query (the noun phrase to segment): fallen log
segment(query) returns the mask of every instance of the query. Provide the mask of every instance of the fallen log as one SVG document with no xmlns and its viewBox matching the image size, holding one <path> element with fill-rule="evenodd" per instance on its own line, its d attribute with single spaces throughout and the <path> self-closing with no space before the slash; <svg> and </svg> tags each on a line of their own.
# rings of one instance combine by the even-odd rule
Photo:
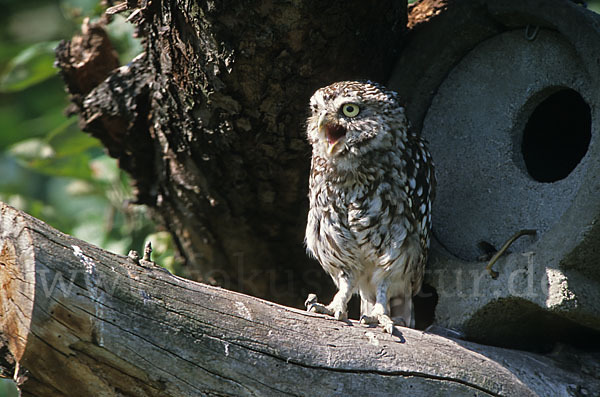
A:
<svg viewBox="0 0 600 397">
<path fill-rule="evenodd" d="M 343 323 L 327 317 L 177 277 L 150 261 L 114 254 L 64 234 L 36 219 L 0 202 L 0 375 L 16 379 L 23 396 L 173 396 L 222 395 L 241 396 L 303 395 L 318 396 L 349 395 L 385 396 L 389 395 L 516 396 L 571 395 L 575 392 L 600 390 L 600 382 L 596 376 L 572 366 L 566 370 L 563 362 L 552 357 L 476 344 L 416 330 L 398 327 L 399 332 L 392 336 L 353 321 Z"/>
</svg>

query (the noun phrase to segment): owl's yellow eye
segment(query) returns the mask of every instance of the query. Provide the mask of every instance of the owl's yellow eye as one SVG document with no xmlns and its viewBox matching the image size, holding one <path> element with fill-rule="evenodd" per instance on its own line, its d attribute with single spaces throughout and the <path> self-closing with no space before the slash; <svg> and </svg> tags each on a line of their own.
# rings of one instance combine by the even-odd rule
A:
<svg viewBox="0 0 600 397">
<path fill-rule="evenodd" d="M 359 105 L 351 103 L 347 103 L 343 105 L 342 106 L 342 111 L 345 116 L 350 117 L 354 117 L 358 115 L 360 111 Z"/>
</svg>

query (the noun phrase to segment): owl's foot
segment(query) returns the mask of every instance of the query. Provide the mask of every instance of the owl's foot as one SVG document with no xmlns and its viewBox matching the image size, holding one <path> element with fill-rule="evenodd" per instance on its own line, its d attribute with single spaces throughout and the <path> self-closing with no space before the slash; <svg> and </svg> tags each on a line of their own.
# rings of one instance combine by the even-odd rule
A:
<svg viewBox="0 0 600 397">
<path fill-rule="evenodd" d="M 318 313 L 325 314 L 332 316 L 337 320 L 343 321 L 347 320 L 347 312 L 341 308 L 336 308 L 333 303 L 327 306 L 317 302 L 317 296 L 314 294 L 309 294 L 305 302 L 305 304 L 307 311 L 312 312 Z"/>
<path fill-rule="evenodd" d="M 374 324 L 378 325 L 382 327 L 384 331 L 390 334 L 393 334 L 394 326 L 394 322 L 388 315 L 384 314 L 375 314 L 371 315 L 363 315 L 360 321 L 364 324 Z"/>
</svg>

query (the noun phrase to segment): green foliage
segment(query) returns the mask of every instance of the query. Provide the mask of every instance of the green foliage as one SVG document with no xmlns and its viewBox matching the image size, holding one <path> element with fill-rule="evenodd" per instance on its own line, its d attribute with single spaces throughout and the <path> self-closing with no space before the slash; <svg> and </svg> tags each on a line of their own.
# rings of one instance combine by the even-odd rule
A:
<svg viewBox="0 0 600 397">
<path fill-rule="evenodd" d="M 176 267 L 173 244 L 168 233 L 157 232 L 144 207 L 127 205 L 132 196 L 129 178 L 118 167 L 116 161 L 106 155 L 99 141 L 78 129 L 76 118 L 66 118 L 64 110 L 68 104 L 64 86 L 54 67 L 54 49 L 60 40 L 69 39 L 77 32 L 84 17 L 97 17 L 103 10 L 98 0 L 3 0 L 5 11 L 0 17 L 0 151 L 0 200 L 27 212 L 64 232 L 117 253 L 126 254 L 131 248 L 142 252 L 145 240 L 151 240 L 154 247 L 153 259 L 159 264 L 163 263 L 173 271 Z M 124 17 L 116 16 L 108 27 L 109 35 L 119 54 L 122 63 L 126 63 L 143 50 L 138 40 L 133 38 L 133 28 Z M 0 383 L 0 396 L 12 396 L 5 387 L 4 383 Z"/>
<path fill-rule="evenodd" d="M 98 0 L 3 0 L 4 12 L 0 17 L 0 200 L 41 219 L 64 232 L 114 252 L 125 254 L 132 248 L 142 253 L 145 241 L 151 241 L 153 246 L 153 260 L 173 272 L 177 270 L 172 239 L 167 232 L 157 232 L 144 207 L 126 204 L 132 197 L 129 177 L 119 169 L 115 160 L 107 156 L 98 140 L 79 130 L 76 118 L 67 119 L 63 112 L 68 104 L 64 86 L 54 67 L 54 49 L 60 40 L 70 38 L 76 33 L 85 16 L 98 16 L 102 11 Z M 115 16 L 108 27 L 109 36 L 119 54 L 121 63 L 125 64 L 142 51 L 139 40 L 133 38 L 133 27 L 121 16 Z M 0 379 L 0 397 L 16 397 L 18 393 L 12 381 Z"/>
<path fill-rule="evenodd" d="M 1 379 L 0 377 L 0 397 L 14 397 L 18 396 L 18 392 L 15 385 L 12 381 L 5 379 Z"/>
<path fill-rule="evenodd" d="M 40 42 L 27 47 L 16 56 L 9 61 L 7 66 L 0 77 L 0 92 L 10 92 L 19 91 L 29 87 L 47 79 L 55 75 L 57 71 L 53 68 L 54 54 L 54 49 L 58 43 L 56 42 Z"/>
<path fill-rule="evenodd" d="M 139 40 L 133 37 L 133 32 L 132 25 L 127 22 L 125 17 L 121 15 L 115 15 L 108 27 L 108 32 L 111 42 L 119 54 L 119 57 L 121 64 L 126 64 L 143 51 L 143 49 Z"/>
<path fill-rule="evenodd" d="M 97 17 L 104 11 L 98 0 L 2 0 L 3 12 L 0 19 L 0 200 L 41 219 L 64 232 L 114 252 L 126 254 L 131 248 L 143 252 L 145 239 L 153 243 L 153 260 L 173 271 L 177 268 L 172 240 L 167 232 L 157 232 L 144 207 L 126 204 L 132 197 L 129 177 L 118 168 L 116 161 L 106 155 L 100 142 L 78 129 L 76 118 L 67 119 L 63 112 L 68 104 L 64 86 L 54 67 L 54 49 L 60 40 L 67 40 L 77 33 L 84 17 Z M 121 16 L 115 16 L 108 27 L 108 33 L 124 64 L 143 51 L 138 40 L 133 38 L 133 27 Z M 18 395 L 13 381 L 0 379 L 0 397 L 14 397 Z"/>
<path fill-rule="evenodd" d="M 14 157 L 20 165 L 50 176 L 60 176 L 93 181 L 94 176 L 89 165 L 92 159 L 93 153 L 91 149 L 100 147 L 99 142 L 91 137 L 80 132 L 74 125 L 74 120 L 66 120 L 63 124 L 48 133 L 46 137 L 37 137 L 21 140 L 10 147 L 7 153 Z"/>
</svg>

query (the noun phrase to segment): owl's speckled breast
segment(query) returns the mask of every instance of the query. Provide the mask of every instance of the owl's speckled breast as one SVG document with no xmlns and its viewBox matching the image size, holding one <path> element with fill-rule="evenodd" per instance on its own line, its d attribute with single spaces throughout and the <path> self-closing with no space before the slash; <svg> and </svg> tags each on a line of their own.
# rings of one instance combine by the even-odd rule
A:
<svg viewBox="0 0 600 397">
<path fill-rule="evenodd" d="M 311 183 L 311 207 L 307 229 L 307 248 L 324 264 L 329 264 L 326 269 L 331 274 L 351 268 L 356 271 L 360 268 L 376 266 L 390 266 L 382 258 L 389 257 L 391 260 L 398 256 L 406 237 L 417 232 L 407 216 L 406 208 L 409 204 L 407 193 L 398 182 L 397 169 L 401 164 L 400 160 L 389 162 L 391 155 L 381 155 L 378 167 L 361 167 L 354 172 L 344 173 L 344 177 L 330 175 L 336 172 L 332 166 L 322 170 Z M 380 166 L 387 163 L 387 167 Z M 317 163 L 323 163 L 317 159 Z"/>
</svg>

